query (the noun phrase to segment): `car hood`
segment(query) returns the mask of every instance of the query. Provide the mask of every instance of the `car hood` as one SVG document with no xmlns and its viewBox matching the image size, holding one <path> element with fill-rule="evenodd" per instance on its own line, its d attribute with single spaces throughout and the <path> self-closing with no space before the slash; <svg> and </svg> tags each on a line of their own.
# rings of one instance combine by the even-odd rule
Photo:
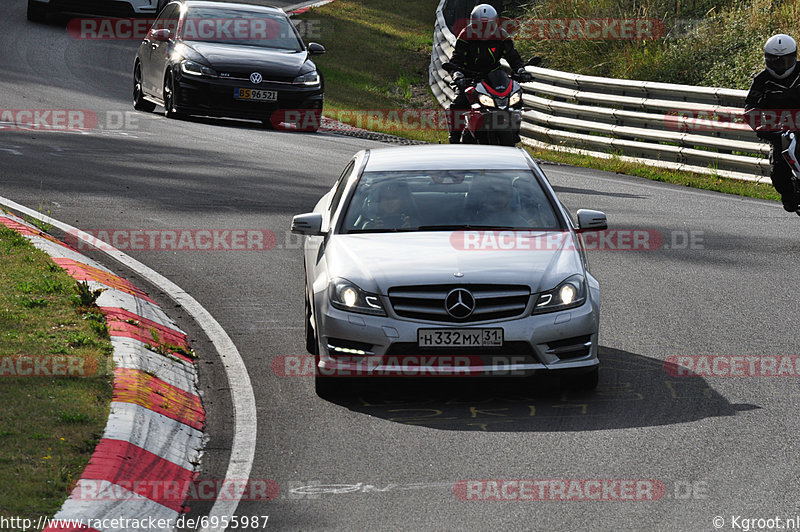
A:
<svg viewBox="0 0 800 532">
<path fill-rule="evenodd" d="M 526 233 L 532 237 L 511 249 L 501 249 L 501 245 L 493 245 L 491 235 L 500 236 L 500 232 L 488 232 L 489 240 L 483 240 L 482 249 L 464 249 L 462 232 L 441 232 L 379 233 L 348 235 L 335 235 L 330 239 L 325 254 L 330 277 L 343 277 L 357 284 L 365 290 L 385 295 L 390 287 L 408 285 L 471 284 L 480 283 L 528 285 L 535 292 L 552 289 L 569 276 L 578 273 L 585 274 L 583 264 L 571 232 Z M 510 241 L 507 236 L 503 246 Z"/>
<path fill-rule="evenodd" d="M 297 52 L 274 50 L 257 47 L 216 43 L 194 42 L 184 42 L 186 46 L 201 56 L 198 58 L 219 72 L 257 71 L 266 77 L 268 75 L 287 77 L 293 77 L 299 75 L 308 58 L 308 53 L 305 51 Z"/>
</svg>

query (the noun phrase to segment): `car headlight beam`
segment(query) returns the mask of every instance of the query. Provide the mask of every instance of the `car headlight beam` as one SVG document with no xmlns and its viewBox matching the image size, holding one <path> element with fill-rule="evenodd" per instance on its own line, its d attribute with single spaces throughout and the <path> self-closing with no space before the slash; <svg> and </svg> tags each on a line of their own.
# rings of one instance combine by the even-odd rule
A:
<svg viewBox="0 0 800 532">
<path fill-rule="evenodd" d="M 218 77 L 217 72 L 211 68 L 191 60 L 183 60 L 180 64 L 181 72 L 188 75 L 195 76 Z"/>
<path fill-rule="evenodd" d="M 359 287 L 353 283 L 343 278 L 337 278 L 332 281 L 329 286 L 329 297 L 331 305 L 338 309 L 351 312 L 375 315 L 386 316 L 386 313 L 378 295 L 364 291 Z"/>
<path fill-rule="evenodd" d="M 299 76 L 294 79 L 293 84 L 298 85 L 312 86 L 319 85 L 320 79 L 318 72 L 315 70 Z"/>
<path fill-rule="evenodd" d="M 551 290 L 539 294 L 536 301 L 533 312 L 535 314 L 559 311 L 580 306 L 586 301 L 586 282 L 582 275 L 578 274 L 570 277 Z"/>
</svg>

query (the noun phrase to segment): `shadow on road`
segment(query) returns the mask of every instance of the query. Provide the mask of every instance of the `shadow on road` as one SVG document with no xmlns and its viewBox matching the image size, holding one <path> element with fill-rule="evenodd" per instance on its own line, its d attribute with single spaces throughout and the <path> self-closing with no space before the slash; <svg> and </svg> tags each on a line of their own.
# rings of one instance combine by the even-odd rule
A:
<svg viewBox="0 0 800 532">
<path fill-rule="evenodd" d="M 758 408 L 753 405 L 734 405 L 713 390 L 702 377 L 674 377 L 662 361 L 602 346 L 599 352 L 602 360 L 599 388 L 591 393 L 565 390 L 555 378 L 455 379 L 376 379 L 361 383 L 352 393 L 327 399 L 348 409 L 395 422 L 443 430 L 520 432 L 529 431 L 582 431 L 654 426 L 690 422 L 710 417 L 733 416 L 736 412 Z"/>
</svg>

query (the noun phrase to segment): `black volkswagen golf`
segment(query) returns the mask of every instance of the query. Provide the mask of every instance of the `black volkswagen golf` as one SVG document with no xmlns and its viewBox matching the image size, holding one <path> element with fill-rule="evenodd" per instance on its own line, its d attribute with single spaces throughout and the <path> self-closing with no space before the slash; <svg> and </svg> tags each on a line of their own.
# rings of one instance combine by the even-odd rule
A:
<svg viewBox="0 0 800 532">
<path fill-rule="evenodd" d="M 163 105 L 167 117 L 176 118 L 187 115 L 197 115 L 261 120 L 266 127 L 276 127 L 282 123 L 291 123 L 298 129 L 314 132 L 318 129 L 323 106 L 323 78 L 309 56 L 325 53 L 324 47 L 316 43 L 305 44 L 287 15 L 278 8 L 253 5 L 194 0 L 179 0 L 167 4 L 138 49 L 134 67 L 133 105 L 136 110 L 153 111 L 157 105 Z"/>
</svg>

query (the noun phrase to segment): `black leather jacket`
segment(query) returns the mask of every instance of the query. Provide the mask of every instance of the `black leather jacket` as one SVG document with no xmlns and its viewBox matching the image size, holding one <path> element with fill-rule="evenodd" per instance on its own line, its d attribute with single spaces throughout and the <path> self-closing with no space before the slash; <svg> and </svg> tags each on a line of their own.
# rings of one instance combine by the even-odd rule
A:
<svg viewBox="0 0 800 532">
<path fill-rule="evenodd" d="M 760 125 L 765 125 L 757 118 L 759 110 L 769 110 L 780 116 L 782 110 L 786 110 L 793 119 L 790 123 L 796 122 L 800 111 L 800 61 L 791 75 L 784 79 L 776 79 L 766 70 L 762 71 L 754 78 L 745 102 L 745 112 L 747 123 L 755 130 Z M 759 138 L 775 143 L 780 140 L 780 132 L 777 127 L 766 127 L 761 131 L 755 131 Z M 800 123 L 796 123 L 789 127 L 794 130 L 800 130 Z"/>
<path fill-rule="evenodd" d="M 486 74 L 500 67 L 500 60 L 505 57 L 514 72 L 523 67 L 524 63 L 516 49 L 510 36 L 502 29 L 498 29 L 494 34 L 486 36 L 478 36 L 468 27 L 459 32 L 453 56 L 450 61 L 460 69 L 464 69 L 482 74 Z"/>
</svg>

